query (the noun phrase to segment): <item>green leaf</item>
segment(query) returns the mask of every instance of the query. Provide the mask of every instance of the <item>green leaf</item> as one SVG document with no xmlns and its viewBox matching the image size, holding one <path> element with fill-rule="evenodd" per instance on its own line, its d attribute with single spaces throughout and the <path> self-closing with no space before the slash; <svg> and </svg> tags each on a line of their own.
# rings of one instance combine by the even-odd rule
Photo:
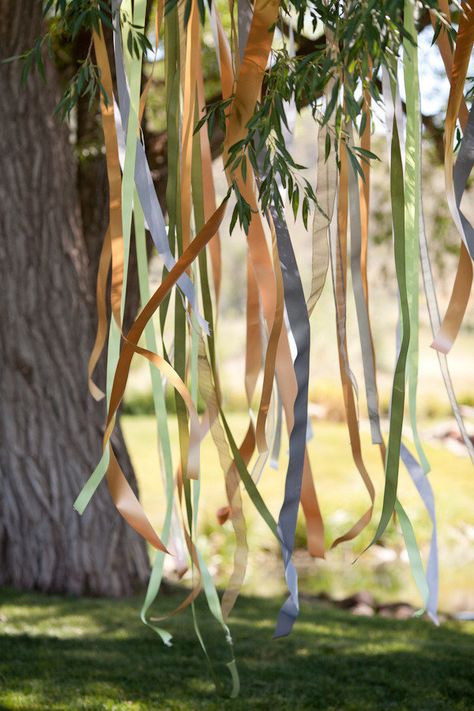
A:
<svg viewBox="0 0 474 711">
<path fill-rule="evenodd" d="M 329 132 L 329 131 L 326 132 L 325 143 L 325 161 L 326 163 L 328 159 L 330 154 L 331 148 L 331 138 Z"/>
</svg>

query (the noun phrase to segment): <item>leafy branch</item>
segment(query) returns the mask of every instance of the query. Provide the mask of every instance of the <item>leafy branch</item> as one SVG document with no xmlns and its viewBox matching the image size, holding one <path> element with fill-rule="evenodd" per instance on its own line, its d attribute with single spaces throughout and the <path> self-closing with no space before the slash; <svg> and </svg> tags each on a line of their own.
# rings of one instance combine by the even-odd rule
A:
<svg viewBox="0 0 474 711">
<path fill-rule="evenodd" d="M 24 83 L 32 72 L 37 71 L 44 80 L 45 76 L 44 56 L 46 52 L 52 58 L 55 46 L 74 43 L 81 33 L 90 33 L 91 39 L 86 56 L 79 63 L 78 69 L 70 79 L 56 108 L 56 112 L 63 118 L 67 118 L 76 106 L 82 96 L 88 98 L 89 108 L 93 107 L 97 97 L 101 95 L 108 104 L 112 97 L 108 97 L 102 84 L 99 69 L 92 59 L 92 32 L 100 32 L 101 25 L 113 31 L 112 9 L 108 0 L 43 0 L 43 14 L 46 30 L 42 36 L 36 39 L 32 47 L 21 56 L 11 57 L 8 61 L 18 60 L 22 62 L 22 82 Z M 132 56 L 138 56 L 152 47 L 146 35 L 145 29 L 134 24 L 126 12 L 120 11 L 120 25 L 124 32 L 128 49 Z"/>
<path fill-rule="evenodd" d="M 309 107 L 315 119 L 326 132 L 325 161 L 334 149 L 337 164 L 339 145 L 344 145 L 354 170 L 363 178 L 362 164 L 378 157 L 371 152 L 350 144 L 347 126 L 353 125 L 361 136 L 371 118 L 371 111 L 366 100 L 367 93 L 376 104 L 381 102 L 379 86 L 382 66 L 392 73 L 395 58 L 399 56 L 404 40 L 415 41 L 405 30 L 403 16 L 404 0 L 350 0 L 344 3 L 337 0 L 284 0 L 281 7 L 280 24 L 291 14 L 296 16 L 297 31 L 302 32 L 305 20 L 310 17 L 314 31 L 323 27 L 326 34 L 313 51 L 303 56 L 290 56 L 286 46 L 273 51 L 264 79 L 262 96 L 247 127 L 247 136 L 229 148 L 226 167 L 234 177 L 239 170 L 245 182 L 250 164 L 256 177 L 259 203 L 264 212 L 271 205 L 281 217 L 284 212 L 284 193 L 286 192 L 296 220 L 299 211 L 306 227 L 311 206 L 320 209 L 312 186 L 301 174 L 304 167 L 296 163 L 286 145 L 285 134 L 289 129 L 285 106 L 293 102 L 298 112 L 305 106 Z M 198 128 L 207 120 L 210 134 L 217 123 L 225 131 L 226 117 L 232 110 L 232 98 L 224 102 L 217 102 L 209 107 Z M 250 209 L 240 192 L 235 178 L 232 183 L 237 201 L 231 222 L 232 229 L 238 220 L 241 226 L 248 229 Z M 452 27 L 438 9 L 437 0 L 420 0 L 418 6 L 435 14 L 440 29 L 445 26 L 453 40 Z"/>
</svg>

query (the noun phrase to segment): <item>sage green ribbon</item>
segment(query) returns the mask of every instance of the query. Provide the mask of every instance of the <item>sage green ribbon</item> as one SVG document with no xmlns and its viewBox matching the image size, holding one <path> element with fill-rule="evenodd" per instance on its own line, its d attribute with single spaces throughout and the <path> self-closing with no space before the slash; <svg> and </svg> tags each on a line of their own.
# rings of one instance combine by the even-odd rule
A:
<svg viewBox="0 0 474 711">
<path fill-rule="evenodd" d="M 375 543 L 384 533 L 396 505 L 402 431 L 404 415 L 406 369 L 410 338 L 410 317 L 406 273 L 404 194 L 404 180 L 402 159 L 397 121 L 394 112 L 393 119 L 390 152 L 391 152 L 390 169 L 390 187 L 395 264 L 399 295 L 401 318 L 401 340 L 394 373 L 391 398 L 390 419 L 385 471 L 385 483 L 381 516 L 374 537 L 369 545 Z M 396 86 L 392 79 L 392 96 L 396 91 Z"/>
<path fill-rule="evenodd" d="M 359 186 L 358 178 L 350 161 L 348 167 L 349 208 L 350 220 L 350 256 L 352 283 L 361 346 L 366 397 L 372 440 L 374 444 L 382 444 L 382 437 L 379 414 L 379 405 L 375 371 L 375 364 L 372 343 L 369 315 L 364 293 L 361 268 L 361 224 Z M 350 134 L 351 144 L 353 139 Z M 352 127 L 349 133 L 352 134 Z"/>
<path fill-rule="evenodd" d="M 150 373 L 152 385 L 152 393 L 158 433 L 158 446 L 161 451 L 164 466 L 166 501 L 166 510 L 161 539 L 167 547 L 170 534 L 173 512 L 173 500 L 174 488 L 172 456 L 164 389 L 160 374 L 150 361 Z M 140 298 L 142 306 L 147 303 L 150 297 L 150 292 L 148 280 L 148 262 L 145 238 L 145 229 L 143 213 L 135 194 L 134 215 L 135 239 L 139 282 Z M 157 595 L 162 581 L 165 554 L 161 551 L 157 550 L 145 598 L 140 615 L 143 622 L 154 630 L 162 639 L 165 644 L 169 645 L 171 641 L 171 635 L 165 630 L 148 621 L 147 614 Z M 157 345 L 153 322 L 149 321 L 145 328 L 145 338 L 146 348 L 153 352 L 157 352 Z"/>
<path fill-rule="evenodd" d="M 350 224 L 351 244 L 351 264 L 352 282 L 356 308 L 363 362 L 364 381 L 373 443 L 378 444 L 383 442 L 380 419 L 375 367 L 368 310 L 363 291 L 360 263 L 361 235 L 359 188 L 358 178 L 351 164 L 349 167 Z M 433 618 L 437 620 L 436 614 L 438 587 L 436 521 L 432 491 L 428 481 L 420 481 L 420 465 L 401 443 L 401 458 L 416 486 L 432 520 L 433 530 L 428 569 L 428 580 L 425 574 L 421 557 L 412 525 L 400 502 L 396 500 L 395 509 L 399 515 L 399 519 L 412 573 L 424 604 Z"/>
<path fill-rule="evenodd" d="M 125 307 L 132 219 L 134 188 L 134 180 L 138 123 L 142 58 L 142 52 L 140 51 L 129 61 L 130 73 L 130 111 L 127 134 L 128 138 L 132 135 L 134 140 L 127 140 L 122 183 L 122 222 L 124 263 L 120 311 L 122 321 Z M 105 449 L 97 466 L 87 481 L 74 503 L 74 508 L 82 514 L 106 473 L 109 465 L 109 443 Z M 106 394 L 107 409 L 120 349 L 121 334 L 118 326 L 111 317 L 107 355 Z M 131 0 L 126 0 L 129 16 L 134 24 L 145 26 L 146 0 L 136 0 L 133 11 L 131 7 Z"/>
<path fill-rule="evenodd" d="M 200 551 L 196 547 L 204 591 L 210 612 L 224 631 L 225 639 L 230 651 L 230 661 L 226 664 L 231 676 L 232 685 L 230 697 L 235 698 L 239 695 L 240 681 L 234 651 L 232 636 L 223 616 L 221 603 L 212 577 Z M 203 249 L 198 258 L 199 270 L 194 264 L 194 283 L 199 272 L 204 315 L 210 326 L 209 333 L 207 338 L 213 364 L 214 372 L 216 372 L 215 350 L 214 321 L 207 265 L 207 254 Z M 198 133 L 193 139 L 192 190 L 195 228 L 198 232 L 205 225 L 205 215 L 201 161 L 200 138 Z M 193 312 L 191 319 L 191 356 L 190 360 L 191 382 L 191 393 L 193 401 L 197 407 L 199 387 L 199 370 L 198 366 L 200 341 L 199 324 Z M 201 481 L 197 480 L 192 482 L 193 490 L 193 528 L 197 532 Z M 204 640 L 201 636 L 201 646 L 207 656 Z M 196 108 L 196 124 L 197 120 L 197 106 Z"/>
<path fill-rule="evenodd" d="M 405 0 L 404 13 L 404 27 L 408 35 L 403 41 L 403 62 L 406 99 L 406 123 L 404 188 L 405 204 L 405 233 L 407 288 L 411 330 L 407 364 L 408 368 L 408 398 L 410 419 L 415 447 L 425 473 L 429 472 L 430 466 L 422 446 L 418 430 L 416 409 L 418 376 L 419 344 L 419 291 L 420 287 L 419 270 L 419 241 L 421 194 L 421 119 L 418 68 L 417 35 L 414 20 L 414 7 L 413 0 Z"/>
</svg>

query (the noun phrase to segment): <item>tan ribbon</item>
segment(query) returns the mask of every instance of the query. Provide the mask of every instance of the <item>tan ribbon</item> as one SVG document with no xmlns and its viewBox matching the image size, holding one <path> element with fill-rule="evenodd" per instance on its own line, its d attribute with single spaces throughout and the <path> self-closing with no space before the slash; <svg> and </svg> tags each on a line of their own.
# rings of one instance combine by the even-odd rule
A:
<svg viewBox="0 0 474 711">
<path fill-rule="evenodd" d="M 113 314 L 119 328 L 121 324 L 120 310 L 124 268 L 124 257 L 122 227 L 121 194 L 121 176 L 117 136 L 115 126 L 112 77 L 105 42 L 101 25 L 99 25 L 99 33 L 93 32 L 93 40 L 97 63 L 100 70 L 102 84 L 107 95 L 108 100 L 107 105 L 102 94 L 100 100 L 101 111 L 106 153 L 107 172 L 109 187 L 109 225 L 111 245 L 112 265 L 111 300 Z"/>
<path fill-rule="evenodd" d="M 338 330 L 338 349 L 339 365 L 346 416 L 353 459 L 369 494 L 371 504 L 369 508 L 349 530 L 334 541 L 331 547 L 333 548 L 342 542 L 355 538 L 371 520 L 375 497 L 375 490 L 363 460 L 356 405 L 352 383 L 348 373 L 347 339 L 345 329 L 342 337 Z M 345 148 L 341 142 L 340 159 L 340 182 L 338 208 L 338 238 L 336 242 L 336 268 L 335 281 L 336 311 L 338 324 L 345 320 L 346 304 L 347 262 L 347 227 L 348 205 L 348 171 L 347 154 Z"/>
<path fill-rule="evenodd" d="M 244 579 L 247 566 L 248 554 L 248 548 L 245 519 L 244 517 L 240 487 L 240 478 L 230 453 L 226 437 L 218 416 L 218 404 L 215 387 L 212 381 L 212 375 L 205 351 L 204 344 L 201 340 L 199 352 L 199 381 L 201 393 L 206 403 L 209 415 L 211 434 L 217 450 L 221 467 L 225 475 L 225 482 L 226 492 L 229 504 L 228 511 L 223 512 L 225 520 L 230 517 L 236 540 L 233 570 L 230 579 L 223 596 L 221 605 L 224 620 L 227 620 L 241 589 Z"/>
<path fill-rule="evenodd" d="M 278 14 L 278 3 L 262 0 L 257 0 L 245 53 L 240 69 L 234 100 L 231 105 L 226 137 L 225 155 L 231 146 L 245 135 L 247 122 L 252 116 L 260 91 L 272 39 L 268 28 L 273 26 Z M 247 180 L 243 181 L 241 174 L 233 176 L 238 182 L 241 193 L 250 205 L 252 214 L 248 236 L 249 253 L 260 295 L 265 320 L 270 331 L 274 320 L 276 308 L 275 276 L 256 199 L 253 172 L 248 167 Z M 314 557 L 324 557 L 324 529 L 316 494 L 309 459 L 306 455 L 303 474 L 302 495 L 301 501 L 307 525 L 308 550 Z M 293 425 L 293 407 L 296 394 L 296 382 L 286 329 L 281 330 L 275 366 L 289 433 Z M 223 99 L 229 98 L 233 85 L 232 64 L 226 38 L 216 9 L 215 10 L 219 41 L 219 54 L 222 79 Z"/>
<path fill-rule="evenodd" d="M 273 390 L 273 384 L 275 373 L 276 360 L 280 337 L 282 331 L 284 311 L 284 294 L 283 281 L 277 244 L 274 224 L 270 214 L 267 214 L 271 232 L 273 263 L 275 278 L 276 297 L 275 312 L 267 347 L 264 370 L 264 377 L 261 396 L 256 425 L 256 441 L 259 453 L 268 452 L 268 447 L 266 439 L 265 427 Z"/>
<path fill-rule="evenodd" d="M 454 195 L 453 174 L 453 141 L 457 119 L 459 118 L 463 129 L 467 123 L 468 113 L 463 94 L 463 90 L 474 40 L 474 7 L 463 1 L 456 43 L 454 58 L 445 29 L 441 29 L 437 41 L 451 84 L 445 123 L 445 155 L 444 159 L 446 192 L 449 207 L 456 225 L 459 230 L 459 219 Z M 447 354 L 451 348 L 459 332 L 469 300 L 473 279 L 473 264 L 463 240 L 462 242 L 456 277 L 447 310 L 440 329 L 431 346 L 441 352 Z M 446 0 L 441 0 L 440 7 L 449 19 L 449 7 Z"/>
<path fill-rule="evenodd" d="M 182 229 L 182 237 L 183 249 L 187 248 L 190 242 L 191 234 L 190 220 L 191 216 L 191 178 L 193 143 L 197 92 L 195 71 L 200 62 L 199 31 L 199 20 L 197 3 L 192 1 L 190 13 L 186 29 L 182 26 L 182 20 L 180 16 L 180 33 L 182 38 L 181 49 L 185 41 L 185 54 L 184 75 L 182 75 L 183 101 L 182 135 L 180 192 Z"/>
<path fill-rule="evenodd" d="M 169 552 L 162 542 L 149 521 L 140 502 L 130 486 L 115 456 L 112 446 L 110 446 L 110 461 L 106 476 L 108 487 L 113 501 L 117 509 L 131 527 L 155 548 L 167 553 Z"/>
<path fill-rule="evenodd" d="M 112 76 L 101 23 L 98 31 L 93 33 L 93 40 L 97 63 L 100 70 L 101 81 L 107 96 L 107 103 L 101 92 L 100 104 L 106 154 L 106 160 L 109 191 L 109 225 L 102 247 L 97 278 L 96 297 L 98 320 L 95 342 L 89 359 L 88 368 L 89 389 L 95 400 L 101 400 L 105 395 L 92 380 L 92 376 L 105 344 L 108 330 L 107 321 L 106 298 L 107 279 L 111 260 L 112 266 L 111 301 L 113 315 L 119 328 L 121 324 L 120 309 L 123 279 L 124 261 L 121 204 L 121 176 L 117 138 L 115 128 Z"/>
<path fill-rule="evenodd" d="M 103 243 L 100 256 L 97 278 L 96 291 L 97 327 L 95 340 L 88 363 L 88 382 L 89 390 L 94 399 L 98 401 L 102 400 L 105 396 L 104 392 L 94 383 L 92 376 L 98 361 L 104 348 L 107 337 L 108 329 L 107 306 L 106 301 L 107 283 L 111 260 L 111 247 L 110 230 L 108 226 Z"/>
<path fill-rule="evenodd" d="M 127 335 L 123 336 L 124 342 L 117 366 L 111 393 L 109 409 L 104 437 L 104 445 L 108 441 L 113 430 L 115 416 L 123 396 L 132 359 L 136 351 L 149 359 L 160 369 L 166 368 L 161 358 L 155 354 L 138 347 L 138 342 L 146 325 L 181 275 L 187 269 L 213 236 L 221 223 L 225 213 L 228 200 L 227 195 L 216 211 L 177 261 L 135 320 Z M 179 378 L 176 373 L 176 378 L 172 377 L 182 397 L 184 391 L 179 390 Z M 167 377 L 173 375 L 167 371 Z"/>
<path fill-rule="evenodd" d="M 319 128 L 317 147 L 317 174 L 316 191 L 318 203 L 314 212 L 312 227 L 312 271 L 310 293 L 307 300 L 308 314 L 311 315 L 321 295 L 326 280 L 329 263 L 328 229 L 333 215 L 337 182 L 337 163 L 331 156 L 325 161 L 325 151 L 326 135 L 331 136 L 331 130 L 334 130 L 335 118 L 335 112 L 330 119 L 328 125 Z M 326 92 L 326 96 L 330 96 L 333 85 L 331 81 Z"/>
<path fill-rule="evenodd" d="M 138 353 L 144 356 L 164 372 L 174 387 L 178 390 L 188 406 L 190 417 L 189 476 L 198 476 L 199 468 L 199 446 L 201 435 L 201 428 L 192 402 L 185 386 L 175 371 L 161 358 L 156 354 L 139 347 L 138 342 L 146 325 L 179 278 L 190 265 L 216 232 L 224 217 L 227 201 L 227 196 L 208 222 L 184 252 L 139 314 L 126 336 L 122 336 L 124 341 L 117 365 L 112 388 L 103 445 L 104 451 L 109 444 L 115 423 L 116 414 L 124 393 L 133 354 Z M 116 507 L 132 527 L 153 546 L 167 552 L 167 550 L 151 526 L 140 503 L 130 487 L 115 457 L 110 444 L 110 465 L 107 475 L 108 484 Z"/>
<path fill-rule="evenodd" d="M 148 97 L 149 91 L 153 82 L 153 77 L 156 64 L 156 56 L 158 51 L 160 30 L 163 17 L 164 7 L 164 0 L 157 0 L 157 6 L 155 16 L 155 35 L 156 49 L 153 63 L 152 70 L 143 90 L 140 98 L 139 115 L 139 127 L 142 123 L 143 117 L 147 99 Z"/>
<path fill-rule="evenodd" d="M 202 177 L 204 204 L 204 213 L 206 222 L 216 209 L 216 200 L 212 169 L 212 159 L 208 133 L 205 124 L 199 132 L 200 142 L 202 169 Z M 214 328 L 218 318 L 222 276 L 221 244 L 219 232 L 210 240 L 209 247 L 213 279 L 213 283 L 216 303 Z M 205 101 L 204 86 L 201 57 L 199 57 L 199 61 L 195 69 L 197 85 L 198 114 L 200 119 L 205 115 Z"/>
</svg>

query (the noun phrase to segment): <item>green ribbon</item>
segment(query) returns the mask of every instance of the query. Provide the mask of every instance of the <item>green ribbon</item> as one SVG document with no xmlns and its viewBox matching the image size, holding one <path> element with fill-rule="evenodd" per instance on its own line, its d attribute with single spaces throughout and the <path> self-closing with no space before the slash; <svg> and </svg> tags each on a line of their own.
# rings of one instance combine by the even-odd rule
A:
<svg viewBox="0 0 474 711">
<path fill-rule="evenodd" d="M 408 398 L 410 419 L 415 447 L 425 474 L 430 471 L 430 465 L 423 449 L 418 430 L 416 409 L 418 376 L 419 344 L 419 290 L 420 286 L 419 271 L 420 256 L 419 251 L 419 241 L 421 194 L 421 120 L 418 71 L 417 45 L 412 43 L 410 38 L 416 38 L 416 33 L 412 0 L 405 0 L 404 25 L 409 36 L 404 39 L 403 47 L 404 53 L 404 80 L 406 96 L 405 180 L 404 188 L 405 200 L 405 232 L 407 284 L 411 331 L 407 362 L 408 368 Z"/>
<path fill-rule="evenodd" d="M 127 132 L 126 148 L 122 184 L 122 223 L 124 262 L 120 314 L 122 322 L 125 308 L 129 259 L 134 191 L 135 186 L 134 181 L 139 110 L 140 96 L 141 72 L 143 55 L 140 49 L 136 55 L 130 56 L 126 41 L 124 55 L 129 66 L 130 102 L 130 108 Z M 108 443 L 97 466 L 87 481 L 74 503 L 75 510 L 82 514 L 87 506 L 106 473 L 108 468 L 110 455 Z M 120 329 L 111 316 L 107 353 L 106 394 L 107 411 L 109 404 L 111 391 L 116 368 L 119 359 L 121 336 Z M 131 0 L 125 0 L 123 6 L 134 25 L 144 28 L 146 11 L 146 0 L 135 0 L 132 12 Z"/>
<path fill-rule="evenodd" d="M 172 456 L 164 389 L 160 372 L 149 362 L 155 415 L 157 422 L 158 446 L 161 452 L 164 467 L 166 498 L 166 510 L 161 539 L 166 546 L 169 540 L 173 511 L 173 500 L 174 488 Z M 140 297 L 142 306 L 147 303 L 150 297 L 150 292 L 148 278 L 148 261 L 146 247 L 144 218 L 137 195 L 135 193 L 134 210 L 134 223 Z M 165 554 L 161 551 L 157 550 L 145 598 L 140 615 L 143 622 L 154 630 L 162 639 L 166 646 L 170 644 L 171 636 L 167 631 L 151 623 L 147 618 L 147 614 L 157 595 L 162 581 Z M 147 349 L 153 352 L 157 352 L 157 345 L 153 322 L 149 321 L 145 328 L 145 344 Z"/>
<path fill-rule="evenodd" d="M 381 517 L 375 534 L 369 546 L 376 542 L 385 531 L 395 507 L 397 495 L 401 442 L 404 413 L 406 368 L 410 339 L 410 315 L 408 299 L 406 270 L 405 235 L 404 181 L 400 143 L 396 118 L 394 113 L 391 146 L 390 179 L 395 266 L 399 293 L 401 318 L 401 342 L 394 373 L 391 398 L 390 421 L 385 470 L 385 484 Z M 392 80 L 392 94 L 395 94 L 395 86 Z"/>
</svg>

